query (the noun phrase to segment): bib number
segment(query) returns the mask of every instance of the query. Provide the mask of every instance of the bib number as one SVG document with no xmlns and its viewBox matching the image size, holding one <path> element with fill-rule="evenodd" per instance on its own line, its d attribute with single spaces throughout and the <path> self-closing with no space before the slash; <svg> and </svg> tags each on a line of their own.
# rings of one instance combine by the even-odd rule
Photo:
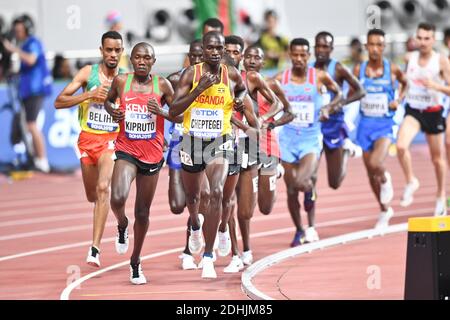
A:
<svg viewBox="0 0 450 320">
<path fill-rule="evenodd" d="M 361 101 L 361 110 L 365 116 L 372 117 L 382 117 L 387 114 L 389 109 L 388 98 L 386 94 L 381 94 L 367 94 Z"/>
<path fill-rule="evenodd" d="M 314 103 L 306 103 L 292 102 L 291 104 L 293 108 L 293 110 L 295 117 L 293 121 L 291 122 L 297 127 L 307 127 L 311 126 L 314 122 L 314 115 L 315 107 Z"/>
<path fill-rule="evenodd" d="M 221 135 L 222 131 L 223 131 L 224 113 L 222 109 L 207 109 L 193 108 L 191 111 L 191 117 L 189 125 L 189 130 L 192 136 L 200 138 L 215 138 Z"/>
</svg>

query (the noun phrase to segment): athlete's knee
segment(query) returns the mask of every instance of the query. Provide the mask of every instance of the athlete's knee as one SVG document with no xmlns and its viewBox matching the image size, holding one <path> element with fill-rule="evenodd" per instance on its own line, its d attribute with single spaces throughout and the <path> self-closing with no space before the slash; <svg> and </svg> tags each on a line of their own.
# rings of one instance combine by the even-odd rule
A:
<svg viewBox="0 0 450 320">
<path fill-rule="evenodd" d="M 371 172 L 375 173 L 381 171 L 383 167 L 383 162 L 379 159 L 370 159 L 368 163 L 368 165 L 370 169 Z"/>
<path fill-rule="evenodd" d="M 201 199 L 206 203 L 208 203 L 210 198 L 210 193 L 209 189 L 202 189 L 200 195 Z"/>
<path fill-rule="evenodd" d="M 178 201 L 173 200 L 169 202 L 171 212 L 174 214 L 178 215 L 182 213 L 183 213 L 184 209 L 184 202 L 183 204 L 176 202 Z"/>
<path fill-rule="evenodd" d="M 194 205 L 200 202 L 200 193 L 191 193 L 186 190 L 186 204 L 193 205 Z"/>
<path fill-rule="evenodd" d="M 329 187 L 333 189 L 333 190 L 337 190 L 341 185 L 344 177 L 344 175 L 342 174 L 338 176 L 329 177 L 328 180 Z"/>
<path fill-rule="evenodd" d="M 110 204 L 112 208 L 119 208 L 124 206 L 126 202 L 127 198 L 127 196 L 125 193 L 119 192 L 115 191 L 117 192 L 112 192 L 111 197 Z"/>
<path fill-rule="evenodd" d="M 445 166 L 445 160 L 444 156 L 440 153 L 436 153 L 431 155 L 433 165 L 436 167 L 441 166 Z"/>
<path fill-rule="evenodd" d="M 214 205 L 213 206 L 220 204 L 220 205 L 222 204 L 223 196 L 223 188 L 217 186 L 217 187 L 212 188 L 210 192 L 210 205 Z"/>
<path fill-rule="evenodd" d="M 300 179 L 297 183 L 297 185 L 296 186 L 299 191 L 303 192 L 307 192 L 311 190 L 313 186 L 311 179 Z"/>
<path fill-rule="evenodd" d="M 405 155 L 408 150 L 408 146 L 405 144 L 401 142 L 397 142 L 396 147 L 398 156 L 400 156 L 401 157 Z"/>
<path fill-rule="evenodd" d="M 102 197 L 106 197 L 109 195 L 110 189 L 110 185 L 109 181 L 105 180 L 103 181 L 99 181 L 96 187 L 96 191 L 99 198 Z"/>
<path fill-rule="evenodd" d="M 260 212 L 265 215 L 269 215 L 272 211 L 273 207 L 273 202 L 271 201 L 258 201 L 258 204 Z"/>
<path fill-rule="evenodd" d="M 86 195 L 88 202 L 93 203 L 95 203 L 97 200 L 97 193 L 95 192 L 87 192 Z"/>
</svg>

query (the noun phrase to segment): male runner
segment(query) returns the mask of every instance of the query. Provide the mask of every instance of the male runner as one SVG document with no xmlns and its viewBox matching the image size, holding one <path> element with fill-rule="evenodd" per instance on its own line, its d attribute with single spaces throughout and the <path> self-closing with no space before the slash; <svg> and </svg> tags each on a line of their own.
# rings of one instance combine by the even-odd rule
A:
<svg viewBox="0 0 450 320">
<path fill-rule="evenodd" d="M 341 103 L 339 111 L 331 115 L 329 120 L 322 122 L 322 130 L 324 146 L 323 146 L 327 164 L 328 182 L 329 186 L 333 189 L 338 189 L 342 182 L 346 174 L 347 162 L 349 152 L 346 148 L 346 139 L 348 139 L 348 130 L 344 120 L 344 111 L 341 109 L 346 105 L 361 99 L 364 95 L 364 90 L 356 77 L 344 66 L 339 62 L 331 57 L 334 47 L 334 38 L 331 33 L 323 31 L 318 33 L 315 38 L 315 55 L 316 61 L 311 64 L 316 68 L 325 71 L 337 82 L 342 90 L 345 81 L 350 86 L 350 94 Z M 324 94 L 324 104 L 328 104 L 332 100 L 333 96 L 329 91 Z"/>
<path fill-rule="evenodd" d="M 340 89 L 336 82 L 324 71 L 308 66 L 308 61 L 310 57 L 310 46 L 308 40 L 301 38 L 297 38 L 291 41 L 289 54 L 293 67 L 277 75 L 276 79 L 281 82 L 282 87 L 295 115 L 295 119 L 291 123 L 284 125 L 280 132 L 281 161 L 285 169 L 284 179 L 287 187 L 289 211 L 297 230 L 290 246 L 296 246 L 302 244 L 305 240 L 305 232 L 301 226 L 300 207 L 298 196 L 299 192 L 312 192 L 314 185 L 313 176 L 316 170 L 322 149 L 321 121 L 328 119 L 329 114 L 339 110 L 342 94 Z M 311 201 L 305 196 L 304 206 L 308 214 L 309 226 L 307 230 L 310 235 L 309 238 L 314 241 L 318 239 L 317 232 L 314 228 L 314 210 L 311 210 Z M 328 105 L 322 105 L 321 89 L 323 85 L 335 95 Z"/>
<path fill-rule="evenodd" d="M 206 230 L 206 244 L 203 256 L 203 263 L 202 278 L 217 278 L 214 267 L 212 251 L 222 211 L 223 188 L 228 170 L 228 164 L 233 158 L 233 144 L 231 134 L 231 118 L 233 107 L 238 111 L 243 111 L 243 101 L 246 94 L 245 85 L 238 71 L 233 67 L 221 64 L 225 49 L 224 36 L 217 32 L 209 32 L 203 36 L 203 52 L 204 62 L 188 68 L 183 73 L 179 82 L 170 114 L 174 116 L 184 113 L 184 134 L 180 154 L 183 169 L 182 176 L 186 194 L 186 202 L 190 214 L 192 226 L 189 241 L 190 248 L 193 253 L 200 252 L 203 242 L 200 222 L 198 216 L 200 193 L 200 187 L 204 170 L 210 186 L 210 204 L 205 217 Z"/>
<path fill-rule="evenodd" d="M 376 197 L 381 209 L 380 216 L 375 228 L 383 228 L 388 226 L 389 220 L 395 212 L 389 205 L 394 196 L 391 176 L 385 168 L 383 163 L 388 153 L 390 144 L 394 138 L 393 127 L 395 123 L 393 118 L 397 109 L 405 95 L 407 80 L 400 68 L 383 57 L 385 46 L 385 32 L 376 28 L 368 31 L 366 48 L 369 56 L 369 60 L 355 66 L 354 75 L 358 77 L 366 91 L 366 95 L 361 101 L 361 119 L 358 126 L 357 139 L 358 143 L 363 149 L 363 157 L 372 190 Z M 398 98 L 395 98 L 395 89 L 397 80 L 401 86 Z"/>
<path fill-rule="evenodd" d="M 446 173 L 447 167 L 445 158 L 444 135 L 446 127 L 445 120 L 442 116 L 444 95 L 450 95 L 450 86 L 443 83 L 450 84 L 450 63 L 447 57 L 434 51 L 433 46 L 435 42 L 435 26 L 429 23 L 420 23 L 417 29 L 416 36 L 418 42 L 419 50 L 411 53 L 408 58 L 406 75 L 408 80 L 408 86 L 406 96 L 405 117 L 399 130 L 397 144 L 398 157 L 407 181 L 401 202 L 401 206 L 409 206 L 413 201 L 413 194 L 419 187 L 419 182 L 413 173 L 411 157 L 409 148 L 412 141 L 419 131 L 423 131 L 426 136 L 437 180 L 437 189 L 434 215 L 446 215 L 445 191 Z"/>
<path fill-rule="evenodd" d="M 113 79 L 119 72 L 118 64 L 123 50 L 123 41 L 121 35 L 113 30 L 102 35 L 100 51 L 103 60 L 100 64 L 88 65 L 80 70 L 70 84 L 65 87 L 54 102 L 57 109 L 68 108 L 79 104 L 79 118 L 81 131 L 78 142 L 83 182 L 88 201 L 94 204 L 94 216 L 93 241 L 87 256 L 87 263 L 93 266 L 100 267 L 100 245 L 109 209 L 110 183 L 114 163 L 111 156 L 114 151 L 114 142 L 119 131 L 119 127 L 104 109 L 104 101 Z M 74 94 L 82 87 L 84 92 L 78 95 Z"/>
<path fill-rule="evenodd" d="M 134 46 L 130 58 L 134 72 L 129 74 L 117 76 L 113 82 L 105 104 L 107 110 L 120 124 L 120 131 L 116 141 L 116 158 L 112 179 L 111 207 L 118 221 L 119 234 L 116 245 L 119 253 L 125 253 L 128 247 L 128 243 L 126 238 L 128 222 L 125 212 L 125 206 L 133 180 L 136 180 L 136 192 L 134 234 L 134 246 L 130 261 L 130 281 L 134 284 L 145 284 L 146 280 L 140 264 L 140 254 L 148 228 L 150 208 L 156 188 L 160 170 L 163 164 L 164 124 L 164 118 L 176 122 L 161 106 L 167 103 L 170 107 L 173 97 L 173 88 L 167 80 L 150 72 L 156 60 L 153 47 L 149 43 L 141 42 Z M 120 107 L 116 108 L 114 102 L 120 97 Z"/>
</svg>

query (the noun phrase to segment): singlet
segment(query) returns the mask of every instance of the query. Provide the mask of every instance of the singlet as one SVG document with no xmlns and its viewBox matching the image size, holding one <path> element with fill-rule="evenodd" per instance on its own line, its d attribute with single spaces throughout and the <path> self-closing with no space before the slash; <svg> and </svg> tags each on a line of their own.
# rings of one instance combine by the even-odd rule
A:
<svg viewBox="0 0 450 320">
<path fill-rule="evenodd" d="M 119 125 L 113 121 L 112 116 L 109 115 L 104 107 L 104 101 L 92 99 L 88 99 L 79 104 L 78 115 L 79 122 L 82 131 L 98 134 L 105 134 L 119 131 Z M 90 74 L 87 82 L 86 91 L 91 91 L 102 85 L 99 77 L 99 64 L 92 65 Z M 119 69 L 119 73 L 121 73 L 122 69 Z"/>
<path fill-rule="evenodd" d="M 221 78 L 220 83 L 213 85 L 201 93 L 187 109 L 184 113 L 184 118 L 183 125 L 184 133 L 197 138 L 206 139 L 214 139 L 232 132 L 231 119 L 233 108 L 233 97 L 230 88 L 227 65 L 221 64 Z M 194 75 L 191 93 L 197 86 L 203 71 L 203 63 L 194 65 Z"/>
<path fill-rule="evenodd" d="M 163 156 L 164 132 L 164 118 L 156 115 L 147 111 L 147 106 L 149 98 L 155 98 L 161 106 L 161 97 L 159 85 L 159 77 L 156 75 L 152 75 L 153 84 L 151 93 L 138 93 L 133 91 L 131 86 L 134 74 L 128 74 L 126 84 L 123 92 L 120 98 L 120 107 L 125 113 L 125 118 L 120 123 L 120 130 L 116 142 L 116 151 L 121 151 L 129 154 L 139 160 L 146 163 L 156 163 L 160 162 Z"/>
<path fill-rule="evenodd" d="M 412 109 L 424 110 L 429 107 L 443 105 L 444 101 L 444 94 L 437 91 L 425 88 L 422 82 L 424 79 L 429 78 L 433 81 L 442 84 L 444 83 L 440 75 L 440 54 L 433 51 L 432 55 L 425 67 L 421 67 L 419 64 L 419 60 L 420 52 L 412 52 L 409 60 L 406 74 L 408 82 L 408 88 L 406 96 L 406 101 Z"/>
<path fill-rule="evenodd" d="M 389 109 L 389 105 L 395 98 L 395 88 L 392 82 L 391 71 L 391 64 L 387 59 L 383 59 L 383 76 L 376 78 L 369 78 L 366 73 L 368 61 L 362 62 L 360 69 L 359 78 L 366 92 L 366 96 L 361 99 L 360 112 L 363 117 L 378 118 L 391 118 L 395 115 L 395 111 Z"/>
<path fill-rule="evenodd" d="M 291 134 L 295 131 L 299 135 L 317 136 L 321 134 L 321 125 L 319 121 L 320 114 L 320 110 L 323 104 L 322 101 L 322 97 L 317 88 L 317 78 L 316 69 L 312 67 L 308 67 L 306 82 L 302 84 L 299 84 L 291 82 L 291 69 L 285 70 L 282 74 L 282 87 L 286 97 L 290 104 L 295 117 L 293 121 L 283 126 L 282 131 L 284 133 Z"/>
</svg>

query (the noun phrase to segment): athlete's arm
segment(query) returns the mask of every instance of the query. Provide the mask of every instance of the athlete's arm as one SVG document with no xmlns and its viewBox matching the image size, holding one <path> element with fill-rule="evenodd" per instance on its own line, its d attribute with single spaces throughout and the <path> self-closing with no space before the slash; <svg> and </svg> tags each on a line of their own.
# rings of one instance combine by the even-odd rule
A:
<svg viewBox="0 0 450 320">
<path fill-rule="evenodd" d="M 170 82 L 166 79 L 162 77 L 159 77 L 159 86 L 162 93 L 161 105 L 154 99 L 150 99 L 148 102 L 148 107 L 149 111 L 153 113 L 163 117 L 171 122 L 180 123 L 183 121 L 183 116 L 179 115 L 174 117 L 170 116 L 169 112 L 161 107 L 162 105 L 166 104 L 170 107 L 173 102 L 174 91 Z"/>
<path fill-rule="evenodd" d="M 360 68 L 361 64 L 357 63 L 359 64 L 355 64 L 355 66 L 353 68 L 352 72 L 353 76 L 357 78 L 359 82 L 359 78 Z M 354 91 L 353 87 L 350 87 L 349 89 L 348 96 L 350 96 L 354 94 L 353 89 Z"/>
<path fill-rule="evenodd" d="M 435 82 L 430 79 L 427 79 L 423 82 L 426 88 L 441 92 L 447 95 L 450 95 L 450 85 L 445 85 Z M 441 74 L 447 84 L 449 84 L 450 82 L 450 63 L 448 58 L 443 55 L 440 55 L 440 66 Z"/>
<path fill-rule="evenodd" d="M 114 121 L 118 122 L 124 119 L 125 115 L 123 111 L 118 108 L 116 108 L 115 103 L 120 95 L 120 91 L 123 87 L 127 78 L 127 75 L 117 75 L 113 80 L 112 84 L 107 97 L 104 104 L 105 110 L 113 117 Z"/>
<path fill-rule="evenodd" d="M 92 66 L 89 65 L 84 67 L 78 72 L 74 78 L 63 90 L 56 99 L 54 104 L 56 109 L 68 108 L 79 104 L 88 99 L 92 99 L 93 98 L 101 100 L 105 100 L 107 94 L 107 90 L 105 86 L 101 86 L 95 90 L 91 91 L 86 91 L 78 95 L 73 95 L 81 88 L 87 87 L 86 86 L 89 76 L 91 72 Z"/>
<path fill-rule="evenodd" d="M 406 94 L 407 86 L 407 79 L 405 73 L 403 73 L 399 66 L 395 65 L 397 64 L 392 64 L 391 67 L 391 71 L 395 79 L 399 82 L 400 86 L 399 94 L 398 99 L 395 100 L 391 102 L 389 107 L 394 110 L 396 110 L 401 103 L 401 102 L 404 98 Z"/>
<path fill-rule="evenodd" d="M 171 107 L 169 111 L 170 116 L 174 117 L 179 115 L 183 113 L 194 101 L 200 94 L 211 86 L 217 81 L 217 77 L 209 72 L 204 73 L 201 77 L 199 82 L 196 88 L 191 91 L 192 87 L 193 80 L 194 74 L 194 67 L 190 67 L 182 73 L 180 80 L 176 89 L 173 101 Z"/>
<path fill-rule="evenodd" d="M 342 92 L 339 87 L 337 83 L 333 80 L 329 74 L 321 70 L 317 70 L 318 74 L 318 89 L 319 91 L 323 84 L 328 90 L 334 93 L 334 97 L 332 101 L 327 105 L 323 106 L 321 110 L 323 118 L 327 118 L 329 113 L 334 113 L 340 111 L 342 107 L 341 103 L 342 99 Z"/>
<path fill-rule="evenodd" d="M 256 91 L 262 94 L 265 99 L 271 104 L 271 106 L 267 113 L 259 117 L 263 123 L 277 114 L 283 110 L 283 106 L 280 101 L 275 94 L 270 88 L 266 82 L 260 74 L 251 70 L 250 72 L 247 72 L 247 83 L 249 91 L 254 92 Z M 254 100 L 257 101 L 257 99 Z"/>
<path fill-rule="evenodd" d="M 283 114 L 279 119 L 274 121 L 269 127 L 273 127 L 272 129 L 275 127 L 284 125 L 294 120 L 295 117 L 292 111 L 292 109 L 289 102 L 286 97 L 282 88 L 279 81 L 275 79 L 270 79 L 267 83 L 283 105 L 283 109 L 284 113 Z"/>
<path fill-rule="evenodd" d="M 344 106 L 353 102 L 359 100 L 365 96 L 365 91 L 363 87 L 356 77 L 349 71 L 349 69 L 344 66 L 340 63 L 336 63 L 336 76 L 340 84 L 345 82 L 344 81 L 348 82 L 351 89 L 352 94 L 348 94 L 347 98 L 342 100 L 342 105 Z"/>
<path fill-rule="evenodd" d="M 239 72 L 235 67 L 229 66 L 228 65 L 228 70 L 229 78 L 235 83 L 234 90 L 234 95 L 235 97 L 233 101 L 234 103 L 234 109 L 239 112 L 243 111 L 244 106 L 243 102 L 246 95 L 247 95 L 247 91 L 246 86 Z"/>
<path fill-rule="evenodd" d="M 167 78 L 167 80 L 171 83 L 173 90 L 174 88 L 174 91 L 177 86 L 180 79 L 181 73 L 181 71 L 177 71 L 177 72 L 170 74 Z"/>
<path fill-rule="evenodd" d="M 247 124 L 238 119 L 233 115 L 231 119 L 232 124 L 233 124 L 245 132 L 251 138 L 256 140 L 259 133 L 260 124 L 255 113 L 253 108 L 253 104 L 251 99 L 247 94 L 244 98 L 244 115 L 248 123 Z"/>
</svg>

